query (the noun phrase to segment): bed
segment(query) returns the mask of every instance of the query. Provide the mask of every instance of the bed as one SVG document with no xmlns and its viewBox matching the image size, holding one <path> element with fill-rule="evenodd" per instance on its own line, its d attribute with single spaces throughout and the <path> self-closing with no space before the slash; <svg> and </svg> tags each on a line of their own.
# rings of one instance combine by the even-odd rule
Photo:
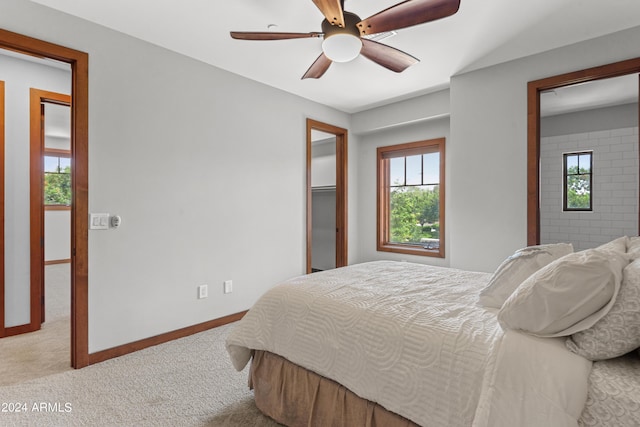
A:
<svg viewBox="0 0 640 427">
<path fill-rule="evenodd" d="M 388 426 L 555 426 L 602 425 L 600 417 L 607 412 L 619 415 L 621 406 L 627 408 L 625 422 L 640 421 L 638 382 L 640 363 L 635 353 L 614 361 L 624 360 L 624 364 L 611 371 L 609 361 L 594 362 L 566 348 L 566 335 L 547 337 L 504 327 L 499 310 L 480 303 L 478 296 L 497 275 L 404 262 L 375 261 L 294 278 L 280 284 L 266 293 L 234 328 L 227 339 L 227 349 L 235 368 L 241 371 L 250 362 L 249 385 L 253 389 L 257 408 L 283 425 Z M 625 378 L 622 392 L 603 397 L 618 378 Z M 637 376 L 628 383 L 629 372 Z"/>
</svg>

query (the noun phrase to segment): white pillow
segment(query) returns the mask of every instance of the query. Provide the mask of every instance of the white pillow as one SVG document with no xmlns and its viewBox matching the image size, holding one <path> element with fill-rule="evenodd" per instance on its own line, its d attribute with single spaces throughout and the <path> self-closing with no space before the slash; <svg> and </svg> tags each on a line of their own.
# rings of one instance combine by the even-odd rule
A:
<svg viewBox="0 0 640 427">
<path fill-rule="evenodd" d="M 640 236 L 636 236 L 632 237 L 629 237 L 627 244 L 627 252 L 632 258 L 633 259 L 640 258 Z"/>
<path fill-rule="evenodd" d="M 605 250 L 612 250 L 617 252 L 624 253 L 623 254 L 627 252 L 627 247 L 629 239 L 626 235 L 615 239 L 607 243 L 601 245 L 594 249 Z"/>
<path fill-rule="evenodd" d="M 616 299 L 610 311 L 590 328 L 572 335 L 566 342 L 567 347 L 573 352 L 593 361 L 614 358 L 632 351 L 640 346 L 640 259 L 637 259 L 624 268 L 621 285 Z"/>
<path fill-rule="evenodd" d="M 518 250 L 501 263 L 487 285 L 480 293 L 480 304 L 486 307 L 500 308 L 503 304 L 522 282 L 542 267 L 553 261 L 573 252 L 573 248 L 572 244 L 564 243 L 558 243 L 526 247 Z"/>
<path fill-rule="evenodd" d="M 547 265 L 524 281 L 505 303 L 498 314 L 498 320 L 503 328 L 519 330 L 541 337 L 566 336 L 583 330 L 592 326 L 609 311 L 619 290 L 623 269 L 628 263 L 626 255 L 613 251 L 602 251 L 595 248 L 567 255 Z"/>
</svg>

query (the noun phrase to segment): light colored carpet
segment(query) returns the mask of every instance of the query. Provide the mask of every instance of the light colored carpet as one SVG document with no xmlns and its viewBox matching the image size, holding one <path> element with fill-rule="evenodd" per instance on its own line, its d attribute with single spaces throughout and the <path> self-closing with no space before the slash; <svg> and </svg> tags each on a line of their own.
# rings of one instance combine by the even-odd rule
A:
<svg viewBox="0 0 640 427">
<path fill-rule="evenodd" d="M 0 387 L 0 402 L 26 403 L 26 412 L 16 413 L 0 412 L 0 425 L 5 426 L 210 426 L 241 427 L 249 426 L 272 427 L 279 425 L 261 414 L 253 402 L 253 395 L 247 386 L 248 368 L 241 372 L 235 371 L 224 347 L 225 338 L 233 325 L 227 325 L 78 370 L 72 370 L 12 385 Z M 34 410 L 34 404 L 38 410 L 43 402 L 49 408 L 44 412 Z"/>
<path fill-rule="evenodd" d="M 20 382 L 70 370 L 70 264 L 57 264 L 45 266 L 45 311 L 45 320 L 40 331 L 4 338 L 0 342 L 0 386 L 14 384 Z"/>
<path fill-rule="evenodd" d="M 40 331 L 0 339 L 0 386 L 9 385 L 62 372 L 70 370 L 70 322 L 68 317 L 59 317 L 45 323 Z"/>
<path fill-rule="evenodd" d="M 60 317 L 70 317 L 71 286 L 70 271 L 70 263 L 64 264 L 55 264 L 45 266 L 45 314 L 46 320 L 56 319 Z"/>
<path fill-rule="evenodd" d="M 78 370 L 69 369 L 69 316 L 50 317 L 47 310 L 48 320 L 41 331 L 0 340 L 0 426 L 171 426 L 274 427 L 279 425 L 259 412 L 253 401 L 253 394 L 247 387 L 248 367 L 242 372 L 235 371 L 224 347 L 225 339 L 233 325 L 228 325 L 150 348 Z M 43 354 L 57 352 L 51 344 L 59 344 L 59 354 L 52 356 L 49 362 L 43 363 Z M 51 309 L 56 310 L 56 304 L 51 304 Z"/>
</svg>

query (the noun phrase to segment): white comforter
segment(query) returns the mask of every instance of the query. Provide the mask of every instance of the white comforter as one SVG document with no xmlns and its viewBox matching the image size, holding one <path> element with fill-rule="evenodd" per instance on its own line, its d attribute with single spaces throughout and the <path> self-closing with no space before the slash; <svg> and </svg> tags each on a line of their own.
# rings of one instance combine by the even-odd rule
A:
<svg viewBox="0 0 640 427">
<path fill-rule="evenodd" d="M 242 370 L 250 359 L 252 349 L 269 351 L 342 384 L 361 397 L 378 403 L 387 409 L 424 426 L 576 426 L 586 398 L 590 362 L 571 353 L 557 340 L 532 338 L 515 332 L 504 333 L 497 322 L 495 313 L 477 305 L 478 293 L 491 275 L 403 262 L 381 261 L 361 264 L 292 279 L 273 288 L 262 297 L 233 330 L 227 340 L 227 348 L 236 369 Z"/>
</svg>

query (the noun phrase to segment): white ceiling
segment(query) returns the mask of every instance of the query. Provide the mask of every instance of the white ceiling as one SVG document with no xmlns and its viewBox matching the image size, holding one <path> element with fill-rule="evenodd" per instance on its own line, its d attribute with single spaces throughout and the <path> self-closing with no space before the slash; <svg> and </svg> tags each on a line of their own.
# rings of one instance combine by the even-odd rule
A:
<svg viewBox="0 0 640 427">
<path fill-rule="evenodd" d="M 592 109 L 632 103 L 638 103 L 639 89 L 639 74 L 630 74 L 623 76 L 587 82 L 563 87 L 543 92 L 540 99 L 541 116 L 550 116 Z"/>
<path fill-rule="evenodd" d="M 300 78 L 321 52 L 321 39 L 303 39 L 280 41 L 244 41 L 230 39 L 229 31 L 268 31 L 267 26 L 277 24 L 276 31 L 291 32 L 306 32 L 319 31 L 323 17 L 311 0 L 239 0 L 225 1 L 199 0 L 112 0 L 107 2 L 94 0 L 31 0 L 36 2 L 97 23 L 260 82 L 341 110 L 351 113 L 447 87 L 451 76 L 457 73 L 525 56 L 640 25 L 640 0 L 462 0 L 459 13 L 445 19 L 401 30 L 393 37 L 383 42 L 419 58 L 421 62 L 397 75 L 362 57 L 348 63 L 334 63 L 323 77 L 317 80 Z M 345 0 L 345 9 L 365 18 L 396 4 L 401 0 Z"/>
</svg>

